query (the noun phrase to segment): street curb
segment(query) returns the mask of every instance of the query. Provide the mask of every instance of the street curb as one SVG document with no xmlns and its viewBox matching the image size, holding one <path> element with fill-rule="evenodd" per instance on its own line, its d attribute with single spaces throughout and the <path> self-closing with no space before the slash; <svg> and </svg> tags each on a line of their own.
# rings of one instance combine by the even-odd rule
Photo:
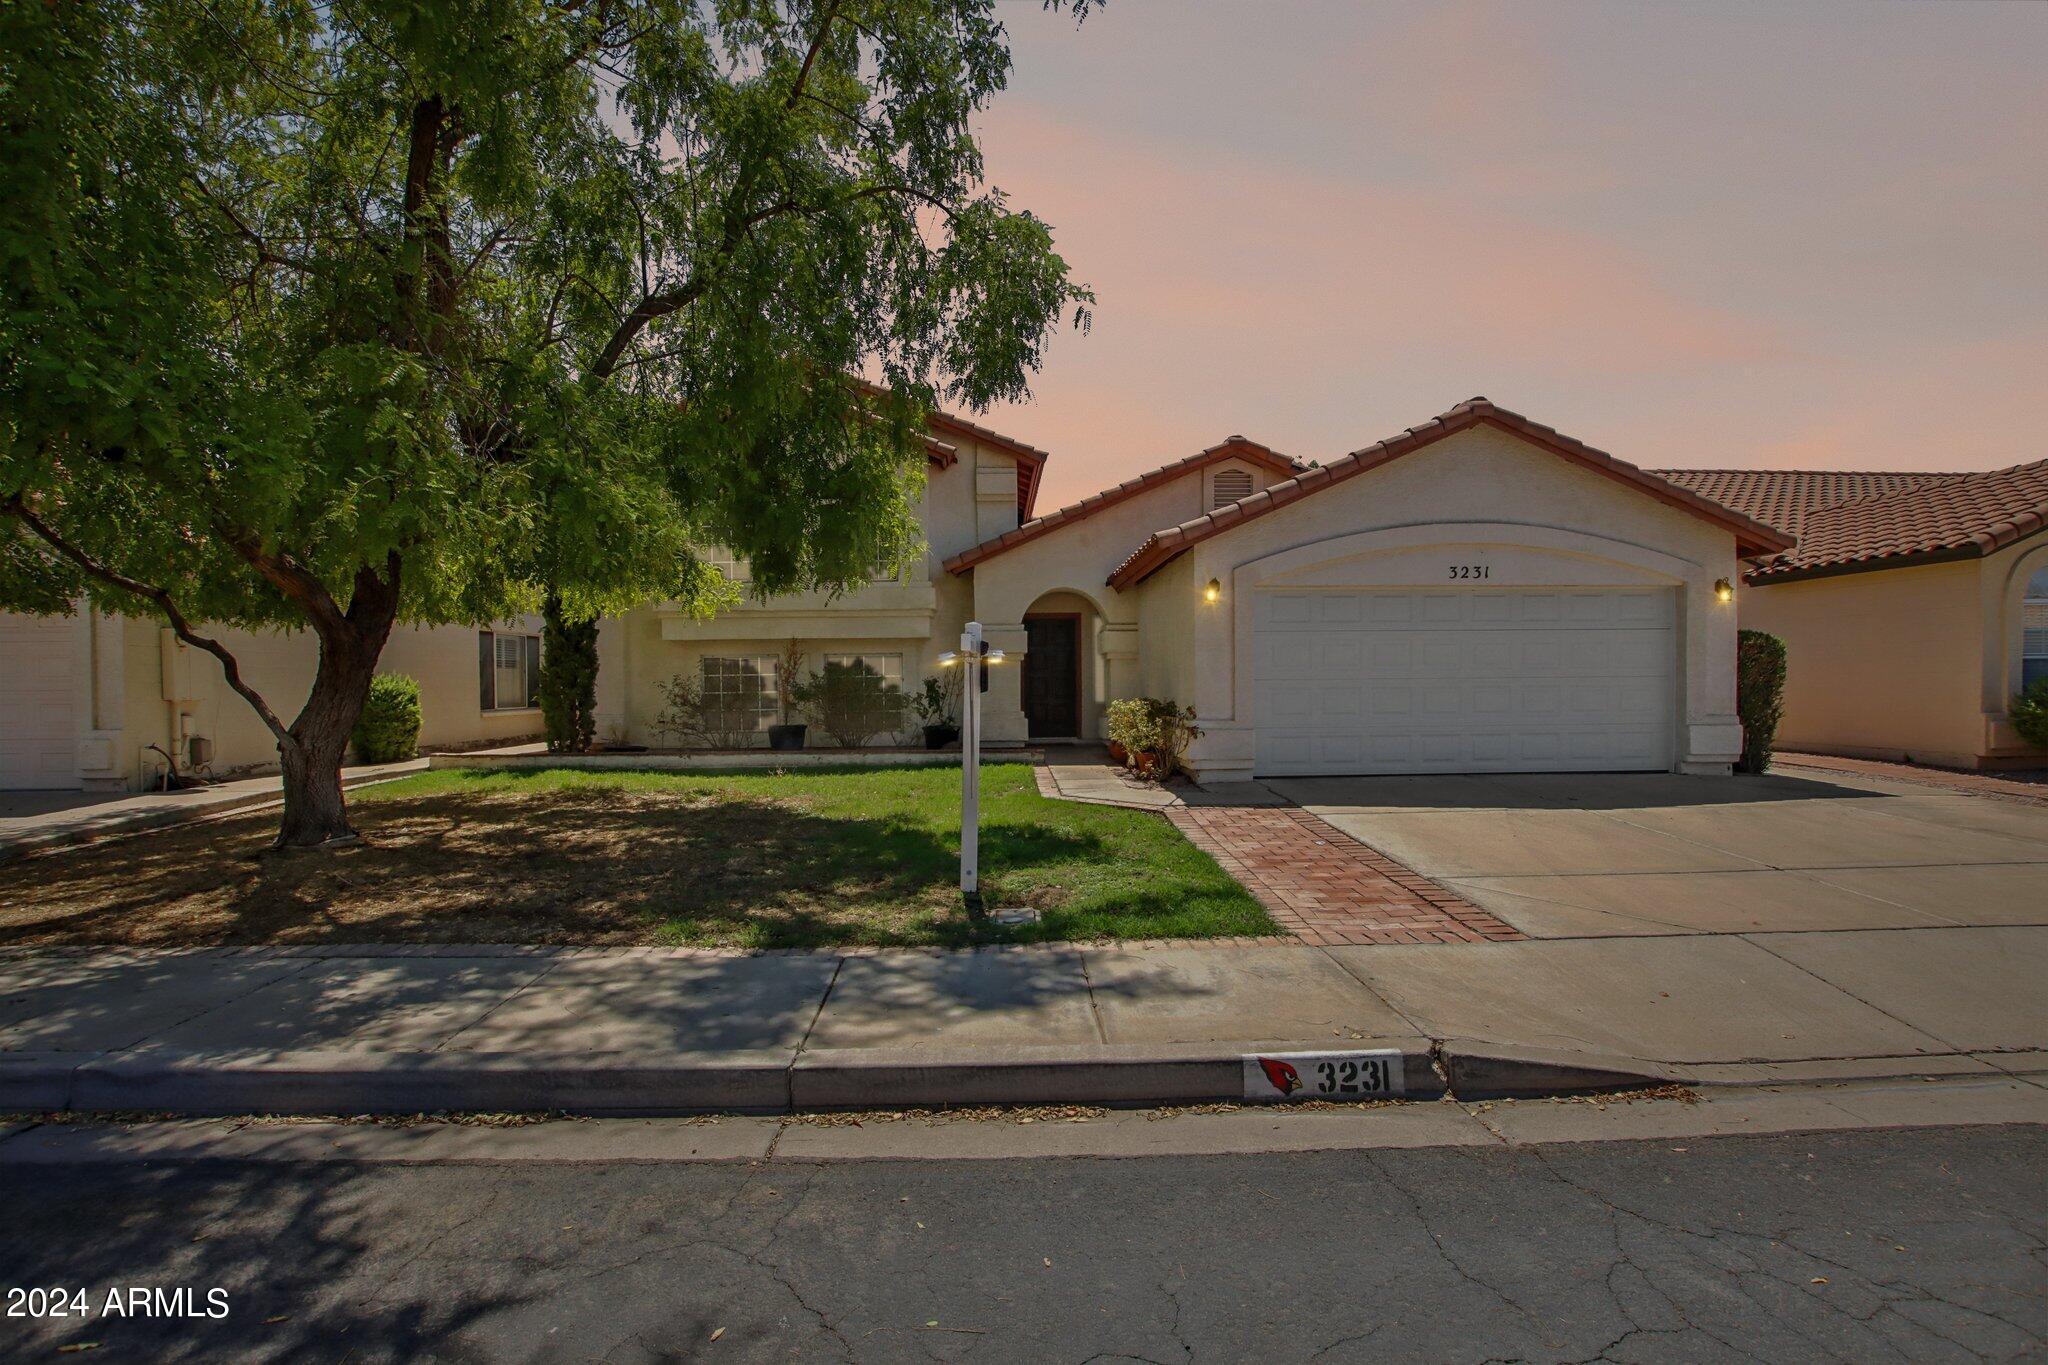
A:
<svg viewBox="0 0 2048 1365">
<path fill-rule="evenodd" d="M 1635 1090 L 1670 1084 L 1695 1084 L 1697 1069 L 1649 1062 L 1607 1054 L 1465 1040 L 1445 1040 L 1437 1049 L 1450 1092 L 1461 1099 L 1522 1098 Z"/>
<path fill-rule="evenodd" d="M 0 1113 L 146 1113 L 187 1118 L 258 1114 L 302 1116 L 484 1112 L 632 1116 L 1060 1104 L 1138 1107 L 1244 1102 L 1244 1057 L 1338 1050 L 1322 1040 L 1158 1044 L 1026 1045 L 954 1048 L 919 1045 L 806 1051 L 772 1048 L 723 1052 L 567 1053 L 175 1052 L 145 1047 L 122 1053 L 0 1053 Z M 1488 1100 L 1595 1094 L 1663 1086 L 1827 1086 L 1885 1078 L 1996 1073 L 2000 1068 L 1965 1054 L 1764 1064 L 1669 1065 L 1598 1053 L 1473 1041 L 1403 1037 L 1355 1040 L 1356 1050 L 1400 1052 L 1406 1100 Z"/>
</svg>

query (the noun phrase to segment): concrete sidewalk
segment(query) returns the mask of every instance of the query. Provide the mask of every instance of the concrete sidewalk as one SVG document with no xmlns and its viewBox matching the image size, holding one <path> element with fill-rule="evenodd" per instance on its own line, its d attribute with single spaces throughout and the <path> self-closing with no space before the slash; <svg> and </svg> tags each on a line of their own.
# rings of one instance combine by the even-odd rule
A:
<svg viewBox="0 0 2048 1365">
<path fill-rule="evenodd" d="M 282 779 L 275 774 L 168 792 L 21 791 L 0 793 L 0 862 L 12 857 L 158 829 L 282 802 Z M 420 758 L 392 764 L 347 766 L 342 771 L 343 787 L 354 787 L 428 770 L 429 759 Z"/>
<path fill-rule="evenodd" d="M 1404 947 L 1148 945 L 746 955 L 684 950 L 337 946 L 281 949 L 18 951 L 0 956 L 0 1110 L 332 1113 L 497 1110 L 633 1113 L 993 1103 L 1188 1103 L 1242 1097 L 1243 1053 L 1394 1048 L 1410 1095 L 1542 1093 L 1670 1079 L 1713 1085 L 1887 1075 L 2048 1074 L 2048 927 L 1992 927 L 1592 939 Z"/>
</svg>

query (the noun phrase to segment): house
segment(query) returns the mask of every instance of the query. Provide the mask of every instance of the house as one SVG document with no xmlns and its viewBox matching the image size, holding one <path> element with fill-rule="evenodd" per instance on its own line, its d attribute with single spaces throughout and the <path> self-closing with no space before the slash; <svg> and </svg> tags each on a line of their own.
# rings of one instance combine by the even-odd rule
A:
<svg viewBox="0 0 2048 1365">
<path fill-rule="evenodd" d="M 1741 747 L 1734 695 L 1736 617 L 1731 588 L 1743 562 L 1787 551 L 1793 537 L 1744 513 L 1478 398 L 1391 438 L 1320 465 L 1304 464 L 1239 435 L 1044 516 L 1033 505 L 1047 454 L 953 415 L 934 416 L 922 512 L 929 547 L 923 562 L 843 595 L 805 594 L 751 602 L 704 622 L 672 607 L 651 607 L 605 623 L 600 635 L 599 729 L 608 738 L 657 743 L 662 679 L 678 675 L 750 699 L 764 732 L 778 707 L 777 655 L 795 639 L 812 661 L 856 661 L 914 688 L 973 618 L 1018 667 L 990 669 L 983 721 L 990 744 L 1098 737 L 1107 700 L 1149 694 L 1193 705 L 1203 732 L 1187 756 L 1202 781 L 1298 774 L 1614 770 L 1726 773 Z"/>
<path fill-rule="evenodd" d="M 227 687 L 217 659 L 187 646 L 156 621 L 101 613 L 83 605 L 73 616 L 42 617 L 0 613 L 0 789 L 135 789 L 147 786 L 174 753 L 183 769 L 201 756 L 216 775 L 276 767 L 276 740 L 245 701 Z M 422 745 L 451 746 L 534 737 L 542 730 L 534 692 L 539 653 L 538 625 L 529 618 L 484 631 L 456 627 L 396 628 L 384 652 L 379 671 L 410 674 L 421 682 Z M 237 658 L 245 679 L 289 720 L 311 688 L 318 643 L 310 633 L 229 629 L 214 633 Z"/>
<path fill-rule="evenodd" d="M 2007 718 L 2008 700 L 2025 685 L 2048 675 L 2048 460 L 1985 472 L 1893 473 L 1757 470 L 1664 470 L 1660 476 L 1796 537 L 1795 548 L 1753 560 L 1745 569 L 1740 624 L 1780 635 L 1788 644 L 1789 670 L 1781 748 L 1963 767 L 2040 766 L 2044 756 L 2014 734 Z"/>
</svg>

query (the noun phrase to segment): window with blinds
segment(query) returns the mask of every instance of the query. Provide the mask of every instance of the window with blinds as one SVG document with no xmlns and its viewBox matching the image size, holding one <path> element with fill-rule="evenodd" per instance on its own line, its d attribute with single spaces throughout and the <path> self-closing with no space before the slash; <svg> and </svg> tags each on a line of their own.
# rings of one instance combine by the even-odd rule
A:
<svg viewBox="0 0 2048 1365">
<path fill-rule="evenodd" d="M 2048 678 L 2048 568 L 2035 572 L 2028 581 L 2021 609 L 2023 686 L 2028 686 L 2042 678 Z"/>
<path fill-rule="evenodd" d="M 1211 489 L 1210 511 L 1250 497 L 1254 491 L 1253 475 L 1248 471 L 1241 469 L 1222 469 L 1213 474 Z"/>
<path fill-rule="evenodd" d="M 483 631 L 479 633 L 479 701 L 482 710 L 529 709 L 539 705 L 540 637 L 530 634 Z"/>
</svg>

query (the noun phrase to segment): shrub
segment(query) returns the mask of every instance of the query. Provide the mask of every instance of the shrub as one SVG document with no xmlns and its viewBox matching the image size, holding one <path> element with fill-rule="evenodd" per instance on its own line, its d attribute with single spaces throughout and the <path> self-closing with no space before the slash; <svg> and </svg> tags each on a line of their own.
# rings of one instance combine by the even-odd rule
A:
<svg viewBox="0 0 2048 1365">
<path fill-rule="evenodd" d="M 1181 767 L 1187 747 L 1202 733 L 1195 723 L 1195 712 L 1168 699 L 1137 698 L 1112 701 L 1106 709 L 1106 738 L 1124 748 L 1135 762 L 1138 755 L 1149 753 L 1157 757 L 1157 776 L 1166 776 Z"/>
<path fill-rule="evenodd" d="M 595 736 L 595 685 L 598 668 L 598 620 L 572 621 L 564 616 L 559 598 L 550 593 L 545 606 L 539 699 L 549 752 L 582 753 L 591 749 Z"/>
<path fill-rule="evenodd" d="M 699 681 L 685 674 L 677 674 L 657 685 L 665 703 L 651 726 L 658 735 L 681 740 L 685 746 L 731 749 L 749 747 L 755 740 L 761 686 L 743 688 L 737 693 L 708 695 Z"/>
<path fill-rule="evenodd" d="M 351 736 L 357 759 L 365 763 L 386 763 L 408 760 L 417 754 L 420 725 L 420 686 L 414 678 L 400 674 L 378 674 L 372 679 L 366 699 Z"/>
<path fill-rule="evenodd" d="M 922 724 L 936 727 L 941 726 L 957 728 L 960 676 L 958 670 L 947 674 L 927 676 L 918 691 L 910 696 L 910 706 Z"/>
<path fill-rule="evenodd" d="M 2027 743 L 2038 748 L 2048 748 L 2048 677 L 2039 678 L 2013 697 L 2009 705 L 2009 719 L 2014 728 Z"/>
<path fill-rule="evenodd" d="M 860 747 L 879 734 L 893 734 L 904 729 L 906 700 L 900 686 L 886 680 L 864 663 L 843 664 L 828 661 L 821 672 L 811 675 L 790 689 L 794 702 L 842 747 Z"/>
<path fill-rule="evenodd" d="M 1743 732 L 1742 753 L 1736 769 L 1750 773 L 1763 773 L 1769 767 L 1783 710 L 1783 695 L 1787 674 L 1787 650 L 1783 639 L 1761 631 L 1745 630 L 1738 631 L 1737 708 Z"/>
</svg>

